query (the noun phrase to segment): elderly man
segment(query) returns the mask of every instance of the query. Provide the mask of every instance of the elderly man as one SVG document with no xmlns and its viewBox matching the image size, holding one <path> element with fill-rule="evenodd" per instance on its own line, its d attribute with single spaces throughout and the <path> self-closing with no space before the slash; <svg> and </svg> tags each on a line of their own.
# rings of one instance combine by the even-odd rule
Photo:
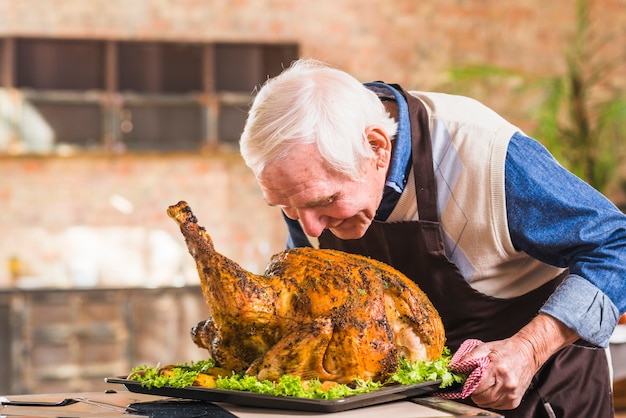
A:
<svg viewBox="0 0 626 418">
<path fill-rule="evenodd" d="M 488 358 L 490 362 L 470 399 L 480 407 L 506 411 L 506 417 L 565 416 L 604 417 L 613 415 L 609 369 L 604 349 L 620 315 L 626 310 L 626 217 L 603 196 L 559 165 L 541 145 L 486 107 L 469 98 L 435 93 L 407 92 L 399 86 L 378 82 L 363 84 L 346 73 L 309 58 L 298 61 L 261 88 L 252 105 L 240 143 L 242 155 L 256 177 L 268 204 L 282 209 L 289 228 L 288 246 L 307 246 L 316 237 L 320 246 L 366 255 L 395 266 L 420 285 L 438 309 L 445 325 L 448 346 L 455 351 L 468 339 L 483 341 L 465 356 L 465 360 Z"/>
</svg>

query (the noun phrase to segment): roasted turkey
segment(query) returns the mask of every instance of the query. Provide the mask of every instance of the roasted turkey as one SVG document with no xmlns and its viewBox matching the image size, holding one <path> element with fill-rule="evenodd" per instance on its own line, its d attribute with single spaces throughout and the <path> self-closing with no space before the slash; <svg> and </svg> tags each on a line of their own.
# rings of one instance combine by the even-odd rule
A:
<svg viewBox="0 0 626 418">
<path fill-rule="evenodd" d="M 247 271 L 215 250 L 212 240 L 184 201 L 168 208 L 168 213 L 179 225 L 190 253 L 195 260 L 203 294 L 209 309 L 210 318 L 200 322 L 191 330 L 192 338 L 197 345 L 208 350 L 210 356 L 220 368 L 257 376 L 261 380 L 277 380 L 284 374 L 299 376 L 305 380 L 314 378 L 345 383 L 358 379 L 381 381 L 397 370 L 399 355 L 414 361 L 433 359 L 441 355 L 445 340 L 443 325 L 436 309 L 416 284 L 392 267 L 368 258 L 333 250 L 298 248 L 284 251 L 273 256 L 263 275 L 257 275 Z"/>
</svg>

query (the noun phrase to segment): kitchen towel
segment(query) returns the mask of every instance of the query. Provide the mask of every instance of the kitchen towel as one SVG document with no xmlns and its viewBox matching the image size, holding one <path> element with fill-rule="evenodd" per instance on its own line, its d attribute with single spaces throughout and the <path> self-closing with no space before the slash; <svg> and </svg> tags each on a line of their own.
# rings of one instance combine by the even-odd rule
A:
<svg viewBox="0 0 626 418">
<path fill-rule="evenodd" d="M 452 358 L 447 367 L 452 371 L 458 373 L 469 373 L 468 377 L 461 388 L 447 391 L 437 392 L 437 396 L 444 399 L 465 399 L 471 395 L 478 385 L 490 361 L 488 357 L 483 357 L 465 361 L 461 361 L 462 358 L 483 342 L 476 339 L 469 339 L 463 342 Z"/>
</svg>

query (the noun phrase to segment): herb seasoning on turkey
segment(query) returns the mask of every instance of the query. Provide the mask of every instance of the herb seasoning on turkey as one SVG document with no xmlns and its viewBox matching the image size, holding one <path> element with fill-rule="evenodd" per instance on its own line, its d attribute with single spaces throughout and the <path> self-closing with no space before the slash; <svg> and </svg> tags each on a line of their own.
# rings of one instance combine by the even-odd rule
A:
<svg viewBox="0 0 626 418">
<path fill-rule="evenodd" d="M 263 276 L 250 273 L 215 250 L 211 239 L 184 201 L 168 208 L 168 213 L 179 225 L 190 253 L 195 259 L 203 293 L 209 309 L 210 317 L 196 325 L 192 331 L 193 340 L 198 346 L 206 348 L 218 367 L 256 377 L 260 380 L 279 381 L 282 375 L 291 375 L 303 379 L 348 383 L 359 379 L 383 382 L 397 370 L 400 356 L 411 362 L 433 360 L 442 356 L 445 340 L 444 329 L 438 313 L 427 297 L 414 282 L 392 267 L 368 258 L 338 251 L 307 248 L 297 248 L 274 254 Z"/>
</svg>

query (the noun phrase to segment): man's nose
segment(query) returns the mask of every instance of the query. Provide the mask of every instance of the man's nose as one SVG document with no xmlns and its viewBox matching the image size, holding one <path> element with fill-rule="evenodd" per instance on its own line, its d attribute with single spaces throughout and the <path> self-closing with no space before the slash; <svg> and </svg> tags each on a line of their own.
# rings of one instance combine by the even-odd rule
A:
<svg viewBox="0 0 626 418">
<path fill-rule="evenodd" d="M 328 225 L 328 217 L 321 215 L 314 210 L 310 209 L 302 209 L 298 211 L 298 217 L 300 220 L 304 231 L 308 236 L 315 237 L 319 237 L 323 231 Z"/>
</svg>

